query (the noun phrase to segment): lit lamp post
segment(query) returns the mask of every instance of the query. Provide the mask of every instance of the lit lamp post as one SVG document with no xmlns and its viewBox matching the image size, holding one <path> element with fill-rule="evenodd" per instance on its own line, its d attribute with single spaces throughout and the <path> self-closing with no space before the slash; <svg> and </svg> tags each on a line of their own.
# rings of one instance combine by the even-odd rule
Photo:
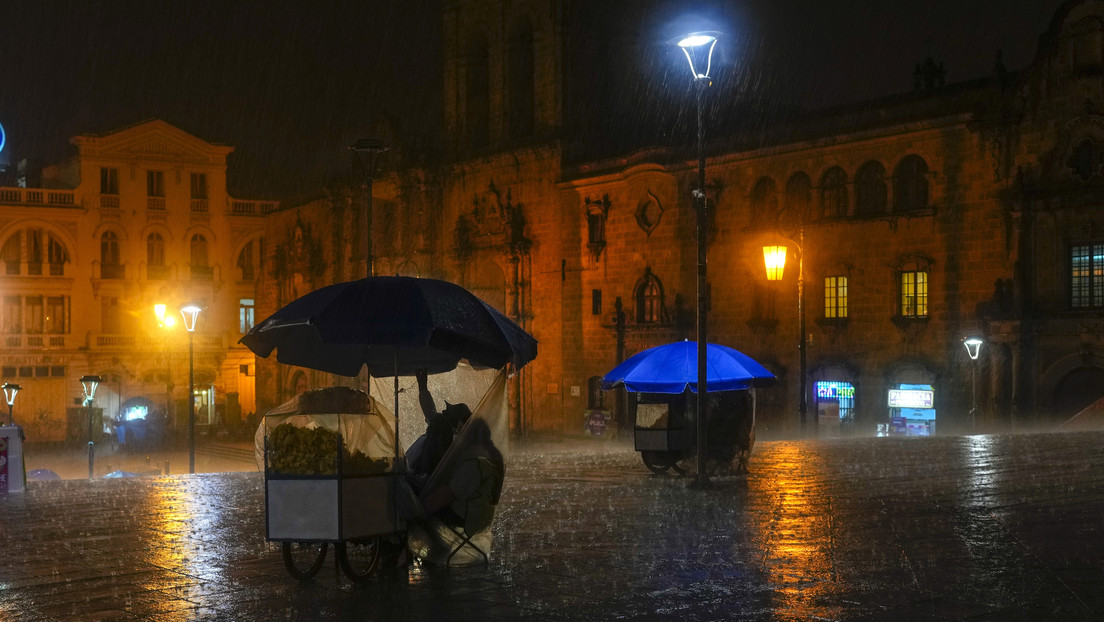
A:
<svg viewBox="0 0 1104 622">
<path fill-rule="evenodd" d="M 697 388 L 696 413 L 697 475 L 695 486 L 706 487 L 709 483 L 705 468 L 706 458 L 705 403 L 708 390 L 706 354 L 707 348 L 706 326 L 707 320 L 707 240 L 706 236 L 707 216 L 707 205 L 705 187 L 705 169 L 703 103 L 705 91 L 711 84 L 710 72 L 712 54 L 717 41 L 716 33 L 699 32 L 686 35 L 678 40 L 676 44 L 683 52 L 688 60 L 696 91 L 697 116 L 698 185 L 693 194 L 697 204 L 697 252 Z"/>
<path fill-rule="evenodd" d="M 367 189 L 366 204 L 366 239 L 367 273 L 368 278 L 374 276 L 373 225 L 373 194 L 372 194 L 375 171 L 381 154 L 389 149 L 382 141 L 375 139 L 361 139 L 349 148 L 354 154 L 365 177 Z"/>
<path fill-rule="evenodd" d="M 22 388 L 20 385 L 12 383 L 5 383 L 2 387 L 7 404 L 9 408 L 9 426 L 13 426 L 13 406 L 17 394 Z"/>
<path fill-rule="evenodd" d="M 972 336 L 963 340 L 963 344 L 967 351 L 968 355 L 973 362 L 971 367 L 972 383 L 972 391 L 970 417 L 971 427 L 971 432 L 974 432 L 976 428 L 976 422 L 975 418 L 976 414 L 977 398 L 977 368 L 980 349 L 984 342 L 980 337 Z"/>
<path fill-rule="evenodd" d="M 788 241 L 796 246 L 799 255 L 798 274 L 798 298 L 799 338 L 798 342 L 799 358 L 799 385 L 798 418 L 802 435 L 806 433 L 807 419 L 806 350 L 804 299 L 803 260 L 804 228 L 800 227 L 799 236 L 800 242 Z M 787 249 L 786 245 L 770 245 L 763 247 L 764 259 L 768 281 L 779 281 L 783 278 Z"/>
<path fill-rule="evenodd" d="M 84 401 L 88 411 L 88 430 L 89 434 L 88 449 L 88 478 L 92 479 L 94 475 L 94 447 L 92 406 L 97 388 L 102 381 L 101 377 L 97 375 L 87 375 L 80 378 L 80 381 L 83 387 Z"/>
<path fill-rule="evenodd" d="M 190 304 L 180 309 L 189 338 L 189 473 L 195 473 L 195 396 L 194 373 L 194 333 L 201 308 L 194 304 Z"/>
</svg>

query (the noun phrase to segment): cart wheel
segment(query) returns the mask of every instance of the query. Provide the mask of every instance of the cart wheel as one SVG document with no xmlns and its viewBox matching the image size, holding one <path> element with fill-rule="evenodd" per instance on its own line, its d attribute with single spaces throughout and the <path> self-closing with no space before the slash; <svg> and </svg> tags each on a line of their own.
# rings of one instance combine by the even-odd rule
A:
<svg viewBox="0 0 1104 622">
<path fill-rule="evenodd" d="M 380 552 L 380 537 L 335 543 L 335 551 L 339 565 L 348 578 L 354 581 L 362 581 L 374 572 L 378 564 Z"/>
<path fill-rule="evenodd" d="M 641 451 L 641 456 L 643 461 L 647 468 L 657 474 L 663 474 L 677 463 L 677 456 L 671 452 L 647 450 L 649 451 Z"/>
<path fill-rule="evenodd" d="M 288 572 L 295 578 L 301 580 L 310 579 L 318 573 L 325 559 L 328 543 L 324 542 L 319 543 L 297 542 L 282 542 L 282 549 L 283 559 Z"/>
</svg>

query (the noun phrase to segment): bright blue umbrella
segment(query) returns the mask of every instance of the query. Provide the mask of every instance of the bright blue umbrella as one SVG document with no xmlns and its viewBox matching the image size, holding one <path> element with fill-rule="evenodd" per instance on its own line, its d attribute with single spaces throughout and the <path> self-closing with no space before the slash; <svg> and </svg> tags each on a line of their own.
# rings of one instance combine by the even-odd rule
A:
<svg viewBox="0 0 1104 622">
<path fill-rule="evenodd" d="M 697 342 L 685 340 L 647 349 L 634 355 L 603 376 L 603 388 L 610 389 L 622 383 L 628 391 L 637 392 L 676 394 L 684 392 L 688 389 L 696 393 L 698 373 Z M 711 392 L 741 390 L 770 384 L 776 379 L 774 375 L 752 358 L 732 348 L 717 344 L 709 343 L 706 352 L 707 390 Z"/>
</svg>

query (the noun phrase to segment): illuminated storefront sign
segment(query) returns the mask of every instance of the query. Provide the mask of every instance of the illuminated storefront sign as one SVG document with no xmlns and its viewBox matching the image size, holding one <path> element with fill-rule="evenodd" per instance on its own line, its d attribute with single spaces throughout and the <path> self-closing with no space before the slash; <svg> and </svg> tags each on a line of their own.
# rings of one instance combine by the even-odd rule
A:
<svg viewBox="0 0 1104 622">
<path fill-rule="evenodd" d="M 854 399 L 855 395 L 855 391 L 854 387 L 847 383 L 839 382 L 816 382 L 816 395 L 818 400 Z"/>
<path fill-rule="evenodd" d="M 933 407 L 934 399 L 934 391 L 928 390 L 889 390 L 888 395 L 888 405 L 892 408 L 900 408 L 929 409 Z"/>
</svg>

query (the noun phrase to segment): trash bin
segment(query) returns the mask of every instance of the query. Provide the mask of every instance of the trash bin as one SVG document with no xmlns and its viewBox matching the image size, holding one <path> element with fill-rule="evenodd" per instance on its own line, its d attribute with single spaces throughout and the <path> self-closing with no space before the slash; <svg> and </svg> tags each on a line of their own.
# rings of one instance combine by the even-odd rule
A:
<svg viewBox="0 0 1104 622">
<path fill-rule="evenodd" d="M 22 450 L 22 444 L 24 437 L 22 427 L 15 425 L 10 426 L 0 426 L 0 495 L 6 494 L 10 492 L 23 492 L 26 487 L 26 482 Z"/>
</svg>

